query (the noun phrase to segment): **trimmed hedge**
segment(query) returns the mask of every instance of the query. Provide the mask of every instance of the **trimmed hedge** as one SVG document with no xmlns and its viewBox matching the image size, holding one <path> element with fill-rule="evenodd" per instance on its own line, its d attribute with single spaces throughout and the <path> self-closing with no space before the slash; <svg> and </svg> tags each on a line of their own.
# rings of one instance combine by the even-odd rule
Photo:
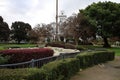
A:
<svg viewBox="0 0 120 80">
<path fill-rule="evenodd" d="M 85 48 L 80 46 L 77 46 L 69 43 L 65 43 L 61 42 L 63 43 L 57 42 L 50 42 L 52 43 L 48 43 L 44 46 L 48 47 L 46 46 L 57 47 L 68 49 L 76 49 L 82 51 L 80 50 L 85 50 Z"/>
<path fill-rule="evenodd" d="M 10 58 L 8 62 L 11 63 L 17 63 L 21 62 L 30 61 L 32 59 L 37 59 L 46 57 L 53 56 L 54 52 L 54 51 L 48 48 L 38 48 L 34 49 L 12 49 L 0 51 L 0 55 L 1 54 L 4 56 L 10 56 Z"/>
<path fill-rule="evenodd" d="M 25 79 L 28 74 L 28 70 L 24 69 L 13 69 L 15 70 L 9 69 L 0 69 L 0 80 L 20 80 Z"/>
<path fill-rule="evenodd" d="M 47 46 L 56 47 L 65 48 L 65 43 L 55 42 L 50 42 L 52 43 L 48 43 L 44 46 L 47 47 Z"/>
<path fill-rule="evenodd" d="M 7 63 L 10 58 L 10 56 L 7 56 L 3 57 L 0 53 L 0 65 L 3 64 Z"/>
<path fill-rule="evenodd" d="M 69 78 L 75 74 L 75 73 L 79 71 L 79 66 L 78 62 L 79 60 L 75 58 L 69 58 L 71 59 L 66 59 L 58 61 L 56 61 L 49 63 L 41 68 L 45 69 L 43 70 L 46 70 L 47 75 L 47 79 L 41 79 L 44 80 L 69 80 Z"/>
<path fill-rule="evenodd" d="M 85 52 L 76 56 L 77 59 L 79 59 L 80 67 L 81 68 L 83 69 L 88 67 L 101 63 L 105 63 L 103 62 L 114 60 L 115 56 L 115 53 L 114 52 L 106 51 L 93 51 L 95 52 L 91 51 L 93 52 Z"/>
<path fill-rule="evenodd" d="M 44 46 L 48 47 L 46 46 L 57 47 L 68 49 L 76 49 L 76 46 L 72 44 L 61 42 L 62 43 L 58 42 L 50 42 L 52 43 L 48 43 Z"/>
<path fill-rule="evenodd" d="M 31 69 L 33 68 L 23 69 L 13 69 L 15 70 L 9 69 L 0 69 L 0 80 L 69 80 L 69 78 L 75 74 L 75 73 L 79 71 L 79 66 L 78 62 L 79 60 L 75 58 L 70 58 L 72 59 L 68 59 L 56 61 L 49 63 L 45 65 L 40 69 L 35 68 Z"/>
<path fill-rule="evenodd" d="M 45 65 L 41 68 L 40 69 L 34 68 L 30 69 L 32 68 L 26 69 L 13 69 L 15 70 L 9 69 L 0 69 L 0 80 L 69 80 L 71 76 L 72 76 L 77 72 L 78 72 L 81 67 L 83 69 L 94 65 L 97 64 L 104 62 L 113 60 L 115 56 L 114 57 L 115 53 L 114 52 L 104 51 L 98 51 L 96 52 L 85 52 L 77 55 L 76 58 L 70 58 L 61 60 L 57 60 L 53 62 L 51 62 Z"/>
</svg>

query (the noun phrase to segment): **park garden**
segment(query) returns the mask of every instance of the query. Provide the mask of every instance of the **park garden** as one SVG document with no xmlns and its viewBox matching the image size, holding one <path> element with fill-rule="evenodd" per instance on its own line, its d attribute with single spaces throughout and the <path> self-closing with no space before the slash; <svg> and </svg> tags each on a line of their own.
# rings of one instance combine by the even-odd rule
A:
<svg viewBox="0 0 120 80">
<path fill-rule="evenodd" d="M 54 29 L 51 24 L 38 24 L 33 30 L 30 24 L 19 21 L 13 22 L 10 30 L 8 24 L 4 21 L 2 17 L 0 17 L 0 80 L 68 80 L 78 72 L 82 70 L 84 70 L 90 67 L 101 64 L 106 63 L 109 61 L 113 61 L 115 58 L 120 56 L 120 23 L 120 4 L 107 1 L 109 2 L 102 2 L 94 3 L 85 8 L 86 9 L 79 10 L 79 12 L 77 15 L 68 17 L 66 21 L 61 24 L 60 34 L 59 35 L 55 35 L 55 33 Z"/>
</svg>

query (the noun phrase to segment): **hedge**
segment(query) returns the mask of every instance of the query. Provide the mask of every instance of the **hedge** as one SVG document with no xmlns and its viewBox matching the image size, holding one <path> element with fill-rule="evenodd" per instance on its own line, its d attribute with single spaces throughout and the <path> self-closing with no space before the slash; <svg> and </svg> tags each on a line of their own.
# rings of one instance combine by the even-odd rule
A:
<svg viewBox="0 0 120 80">
<path fill-rule="evenodd" d="M 17 69 L 11 70 L 13 69 L 0 69 L 0 80 L 67 80 L 77 72 L 79 71 L 79 68 L 78 59 L 74 58 L 70 58 L 72 59 L 66 59 L 52 62 L 45 65 L 41 68 L 39 69 L 35 68 Z"/>
<path fill-rule="evenodd" d="M 0 55 L 1 54 L 4 56 L 10 56 L 10 58 L 8 62 L 9 63 L 18 63 L 22 62 L 29 61 L 32 59 L 37 59 L 46 57 L 53 56 L 54 52 L 52 49 L 46 48 L 37 48 L 33 49 L 11 49 L 0 51 Z"/>
<path fill-rule="evenodd" d="M 113 60 L 115 56 L 114 57 L 115 53 L 114 52 L 104 51 L 98 51 L 96 52 L 85 52 L 77 55 L 76 58 L 70 58 L 61 60 L 57 60 L 53 62 L 51 62 L 45 65 L 41 68 L 40 69 L 34 68 L 30 69 L 32 68 L 24 69 L 13 69 L 15 70 L 9 69 L 0 69 L 0 80 L 69 80 L 71 76 L 72 76 L 77 72 L 78 72 L 81 67 L 83 69 L 94 65 L 97 64 L 104 62 Z"/>
<path fill-rule="evenodd" d="M 27 69 L 13 69 L 15 70 L 11 69 L 0 69 L 0 80 L 19 80 L 26 79 L 29 74 L 30 71 Z"/>
<path fill-rule="evenodd" d="M 48 47 L 46 46 L 57 47 L 68 49 L 76 49 L 82 51 L 80 50 L 85 50 L 85 48 L 81 46 L 77 46 L 69 43 L 65 43 L 61 42 L 63 43 L 55 42 L 50 42 L 52 43 L 48 43 L 44 46 Z"/>
<path fill-rule="evenodd" d="M 48 43 L 44 46 L 48 47 L 46 46 L 56 47 L 65 48 L 65 43 L 55 42 L 51 42 L 49 43 Z"/>
<path fill-rule="evenodd" d="M 75 58 L 69 58 L 71 59 L 66 59 L 62 60 L 49 63 L 46 65 L 42 67 L 42 68 L 46 70 L 46 73 L 48 73 L 47 78 L 47 80 L 69 80 L 69 78 L 77 72 L 79 71 L 79 66 L 78 62 L 79 60 Z M 45 80 L 44 78 L 43 80 Z"/>
<path fill-rule="evenodd" d="M 77 59 L 79 59 L 80 67 L 81 68 L 83 69 L 97 64 L 104 63 L 104 62 L 114 60 L 115 56 L 115 53 L 110 51 L 92 51 L 90 52 L 85 52 L 76 56 Z"/>
</svg>

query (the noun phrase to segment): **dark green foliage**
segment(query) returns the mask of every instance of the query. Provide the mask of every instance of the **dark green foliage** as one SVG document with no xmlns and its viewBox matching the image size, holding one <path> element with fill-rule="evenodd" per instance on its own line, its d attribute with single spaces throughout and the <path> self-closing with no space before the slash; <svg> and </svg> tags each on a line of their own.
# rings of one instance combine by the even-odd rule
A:
<svg viewBox="0 0 120 80">
<path fill-rule="evenodd" d="M 31 73 L 27 78 L 26 80 L 47 80 L 46 77 L 47 74 L 45 70 L 43 69 L 36 69 L 32 72 Z"/>
<path fill-rule="evenodd" d="M 31 25 L 27 23 L 21 22 L 16 22 L 12 23 L 11 29 L 12 35 L 12 39 L 17 41 L 19 44 L 22 40 L 27 41 L 29 40 L 28 36 L 29 34 L 28 33 L 31 29 Z"/>
<path fill-rule="evenodd" d="M 3 21 L 3 19 L 0 15 L 0 41 L 8 41 L 9 39 L 10 31 L 9 27 L 7 23 Z"/>
<path fill-rule="evenodd" d="M 76 49 L 82 51 L 80 50 L 85 50 L 86 48 L 82 46 L 76 46 Z"/>
<path fill-rule="evenodd" d="M 76 49 L 76 46 L 72 44 L 68 43 L 60 42 L 50 42 L 52 43 L 47 43 L 45 46 L 58 47 L 68 49 Z"/>
<path fill-rule="evenodd" d="M 82 69 L 89 67 L 93 65 L 93 59 L 92 55 L 81 55 L 80 57 L 79 55 L 80 64 L 80 68 L 84 68 Z"/>
<path fill-rule="evenodd" d="M 10 58 L 10 56 L 2 56 L 0 53 L 0 64 L 4 64 L 7 63 Z"/>
<path fill-rule="evenodd" d="M 57 60 L 53 62 L 51 62 L 45 65 L 40 69 L 34 68 L 30 69 L 32 68 L 24 69 L 0 69 L 0 80 L 69 80 L 71 76 L 72 76 L 77 72 L 78 72 L 80 68 L 84 69 L 88 67 L 92 66 L 96 64 L 102 63 L 104 62 L 113 60 L 115 56 L 115 53 L 114 52 L 104 51 L 92 51 L 90 52 L 86 52 L 79 54 L 78 54 L 76 58 L 70 58 L 61 60 Z"/>
<path fill-rule="evenodd" d="M 61 42 L 51 42 L 49 43 L 48 43 L 44 46 L 48 47 L 46 46 L 56 47 L 65 48 L 65 43 Z"/>
<path fill-rule="evenodd" d="M 52 62 L 44 66 L 43 65 L 43 70 L 44 68 L 47 72 L 48 73 L 49 73 L 47 78 L 49 79 L 47 80 L 67 80 L 73 75 L 77 72 L 79 71 L 79 62 L 78 64 L 79 60 L 75 58 L 69 58 L 71 59 L 67 59 L 58 61 Z"/>
<path fill-rule="evenodd" d="M 31 69 L 32 68 L 26 69 L 13 69 L 15 70 L 11 69 L 0 69 L 0 80 L 67 80 L 77 72 L 79 71 L 79 60 L 75 58 L 70 58 L 72 59 L 68 59 L 57 61 L 52 62 L 45 65 L 40 69 L 33 68 Z"/>
<path fill-rule="evenodd" d="M 81 13 L 86 16 L 86 17 L 89 21 L 91 24 L 92 25 L 96 27 L 97 33 L 98 35 L 102 36 L 102 37 L 104 41 L 104 47 L 110 47 L 110 46 L 107 39 L 108 38 L 112 36 L 120 36 L 119 26 L 120 22 L 120 3 L 116 3 L 108 1 L 104 1 L 106 2 L 102 2 L 94 3 L 90 5 L 85 9 L 80 11 L 79 15 L 80 13 L 81 15 Z"/>
<path fill-rule="evenodd" d="M 0 69 L 0 80 L 27 80 L 27 77 L 31 74 L 32 70 L 33 69 L 13 69 L 15 70 L 11 69 Z"/>
<path fill-rule="evenodd" d="M 77 57 L 79 60 L 80 64 L 80 68 L 84 69 L 85 68 L 95 65 L 101 63 L 105 63 L 103 62 L 114 60 L 115 56 L 115 53 L 114 52 L 106 51 L 92 51 L 90 52 L 85 52 L 81 54 L 77 55 Z"/>
</svg>

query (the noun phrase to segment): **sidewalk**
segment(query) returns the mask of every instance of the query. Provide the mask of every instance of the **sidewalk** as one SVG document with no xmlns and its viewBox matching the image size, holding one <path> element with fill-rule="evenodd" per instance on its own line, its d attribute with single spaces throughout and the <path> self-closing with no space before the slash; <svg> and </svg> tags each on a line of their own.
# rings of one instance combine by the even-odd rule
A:
<svg viewBox="0 0 120 80">
<path fill-rule="evenodd" d="M 86 69 L 80 72 L 71 78 L 70 80 L 120 80 L 120 57 L 115 57 L 117 58 L 113 61 L 108 62 L 101 65 L 97 65 L 93 67 Z"/>
</svg>

